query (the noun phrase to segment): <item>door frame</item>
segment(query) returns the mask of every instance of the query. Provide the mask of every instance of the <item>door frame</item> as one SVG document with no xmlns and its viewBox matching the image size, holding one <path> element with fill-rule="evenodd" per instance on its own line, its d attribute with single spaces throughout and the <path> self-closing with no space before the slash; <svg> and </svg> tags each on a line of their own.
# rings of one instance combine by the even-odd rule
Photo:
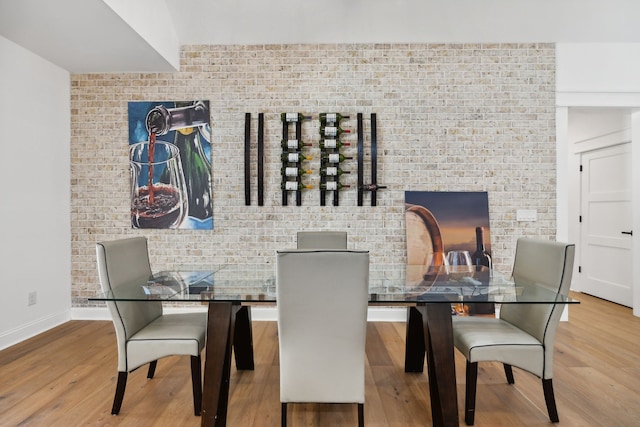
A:
<svg viewBox="0 0 640 427">
<path fill-rule="evenodd" d="M 581 252 L 579 247 L 580 231 L 579 219 L 580 203 L 580 174 L 579 170 L 580 154 L 575 152 L 576 148 L 569 140 L 569 109 L 574 108 L 590 108 L 607 112 L 614 110 L 631 115 L 630 127 L 627 131 L 631 145 L 632 162 L 640 166 L 640 104 L 635 99 L 619 98 L 614 94 L 604 103 L 602 93 L 597 96 L 591 96 L 587 94 L 574 94 L 561 96 L 557 94 L 556 105 L 557 188 L 557 239 L 576 243 L 576 259 L 581 260 Z M 632 168 L 632 194 L 633 228 L 638 231 L 632 236 L 633 258 L 640 250 L 640 168 Z M 640 317 L 640 263 L 634 263 L 632 275 L 632 303 L 634 316 Z M 578 270 L 579 261 L 574 266 L 574 276 L 572 288 L 579 291 L 579 284 L 580 278 Z"/>
</svg>

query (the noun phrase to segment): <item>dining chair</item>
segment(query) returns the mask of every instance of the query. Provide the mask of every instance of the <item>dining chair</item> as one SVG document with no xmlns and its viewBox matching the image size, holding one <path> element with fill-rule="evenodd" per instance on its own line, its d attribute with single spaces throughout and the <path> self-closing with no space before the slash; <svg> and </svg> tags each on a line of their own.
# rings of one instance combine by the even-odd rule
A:
<svg viewBox="0 0 640 427">
<path fill-rule="evenodd" d="M 297 249 L 347 249 L 347 232 L 339 231 L 299 231 L 297 234 Z"/>
<path fill-rule="evenodd" d="M 552 384 L 554 341 L 558 324 L 564 308 L 565 304 L 514 304 L 502 303 L 499 318 L 453 316 L 454 345 L 466 358 L 465 423 L 472 426 L 474 421 L 478 366 L 478 362 L 487 361 L 502 362 L 508 384 L 514 384 L 512 366 L 516 366 L 541 378 L 545 400 L 549 417 L 552 422 L 559 421 Z M 517 287 L 522 289 L 522 293 L 535 292 L 533 287 L 542 286 L 562 297 L 568 296 L 572 276 L 575 248 L 574 244 L 569 244 L 529 238 L 519 238 L 517 243 L 512 277 Z"/>
<path fill-rule="evenodd" d="M 280 390 L 282 426 L 287 425 L 287 404 L 304 402 L 325 403 L 358 403 L 358 426 L 364 426 L 365 349 L 368 297 L 369 263 L 369 251 L 303 249 L 278 252 L 276 290 L 280 364 Z"/>
<path fill-rule="evenodd" d="M 201 352 L 205 344 L 207 318 L 205 313 L 164 314 L 161 301 L 108 301 L 107 303 L 115 328 L 118 352 L 118 377 L 112 411 L 113 416 L 118 414 L 122 405 L 128 374 L 145 364 L 149 364 L 147 378 L 153 378 L 158 359 L 174 355 L 191 355 L 191 366 L 194 410 L 195 415 L 201 415 L 202 388 L 201 371 Z M 121 295 L 144 293 L 140 284 L 146 284 L 152 274 L 148 254 L 147 238 L 143 237 L 134 237 L 119 240 L 100 242 L 96 244 L 98 270 L 102 291 Z"/>
</svg>

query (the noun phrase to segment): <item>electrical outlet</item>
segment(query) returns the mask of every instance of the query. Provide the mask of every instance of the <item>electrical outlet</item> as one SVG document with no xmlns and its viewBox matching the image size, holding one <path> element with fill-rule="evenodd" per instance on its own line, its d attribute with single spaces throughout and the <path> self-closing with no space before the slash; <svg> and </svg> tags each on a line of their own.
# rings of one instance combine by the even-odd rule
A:
<svg viewBox="0 0 640 427">
<path fill-rule="evenodd" d="M 516 214 L 517 218 L 516 217 L 517 221 L 537 221 L 537 210 L 535 209 L 518 209 Z"/>
<path fill-rule="evenodd" d="M 36 304 L 37 300 L 37 294 L 35 291 L 28 293 L 28 306 L 31 306 Z"/>
</svg>

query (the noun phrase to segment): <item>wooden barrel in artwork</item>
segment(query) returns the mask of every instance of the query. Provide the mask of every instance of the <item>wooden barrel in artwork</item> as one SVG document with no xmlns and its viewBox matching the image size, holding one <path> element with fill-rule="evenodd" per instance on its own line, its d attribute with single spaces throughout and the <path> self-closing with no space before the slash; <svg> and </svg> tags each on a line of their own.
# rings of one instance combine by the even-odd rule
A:
<svg viewBox="0 0 640 427">
<path fill-rule="evenodd" d="M 445 262 L 444 255 L 444 247 L 439 225 L 431 212 L 423 206 L 407 204 L 405 208 L 407 251 L 407 285 L 421 286 L 432 285 Z"/>
</svg>

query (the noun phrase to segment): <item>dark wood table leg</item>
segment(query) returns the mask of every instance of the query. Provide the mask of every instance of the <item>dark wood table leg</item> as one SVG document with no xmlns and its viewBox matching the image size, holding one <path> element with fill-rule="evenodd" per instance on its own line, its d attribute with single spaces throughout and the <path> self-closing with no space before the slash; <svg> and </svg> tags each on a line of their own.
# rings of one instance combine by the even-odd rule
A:
<svg viewBox="0 0 640 427">
<path fill-rule="evenodd" d="M 423 372 L 425 359 L 425 346 L 423 326 L 423 317 L 417 309 L 416 307 L 408 307 L 407 310 L 406 335 L 405 348 L 405 372 L 412 372 L 416 373 Z"/>
<path fill-rule="evenodd" d="M 252 337 L 251 318 L 250 306 L 245 306 L 235 305 L 233 309 L 233 315 L 235 319 L 235 331 L 233 344 L 236 367 L 239 370 L 254 370 L 254 357 Z"/>
<path fill-rule="evenodd" d="M 231 302 L 210 302 L 208 310 L 207 338 L 204 373 L 201 427 L 225 426 L 227 412 L 232 346 L 232 338 L 234 334 L 234 325 L 233 306 Z"/>
<path fill-rule="evenodd" d="M 438 303 L 427 303 L 417 307 L 423 320 L 424 339 L 426 350 L 433 424 L 435 426 L 451 427 L 459 425 L 458 418 L 457 393 L 456 384 L 454 351 L 451 312 L 450 304 Z"/>
</svg>

